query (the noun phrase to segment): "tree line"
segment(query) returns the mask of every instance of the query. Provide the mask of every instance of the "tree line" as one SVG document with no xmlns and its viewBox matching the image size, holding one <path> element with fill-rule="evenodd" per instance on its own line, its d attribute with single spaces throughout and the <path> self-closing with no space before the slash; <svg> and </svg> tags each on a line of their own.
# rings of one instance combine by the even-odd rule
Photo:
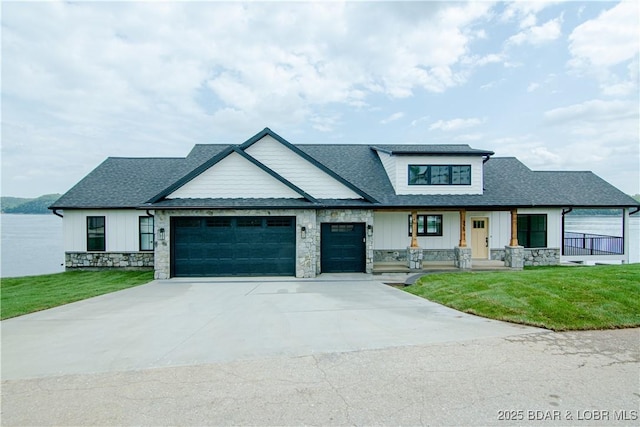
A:
<svg viewBox="0 0 640 427">
<path fill-rule="evenodd" d="M 52 212 L 47 208 L 60 197 L 60 194 L 49 194 L 34 198 L 24 198 L 4 196 L 0 198 L 0 207 L 2 213 L 21 214 L 46 214 Z"/>
</svg>

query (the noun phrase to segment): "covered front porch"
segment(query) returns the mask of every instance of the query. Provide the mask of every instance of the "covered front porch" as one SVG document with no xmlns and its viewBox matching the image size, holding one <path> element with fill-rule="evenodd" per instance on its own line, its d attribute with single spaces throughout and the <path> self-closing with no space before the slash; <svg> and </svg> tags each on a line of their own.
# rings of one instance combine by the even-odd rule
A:
<svg viewBox="0 0 640 427">
<path fill-rule="evenodd" d="M 373 272 L 437 271 L 442 271 L 455 269 L 472 270 L 505 268 L 520 269 L 524 266 L 524 248 L 518 245 L 518 213 L 516 209 L 488 210 L 468 210 L 464 208 L 432 210 L 414 208 L 410 210 L 384 210 L 374 211 L 374 246 Z"/>
</svg>

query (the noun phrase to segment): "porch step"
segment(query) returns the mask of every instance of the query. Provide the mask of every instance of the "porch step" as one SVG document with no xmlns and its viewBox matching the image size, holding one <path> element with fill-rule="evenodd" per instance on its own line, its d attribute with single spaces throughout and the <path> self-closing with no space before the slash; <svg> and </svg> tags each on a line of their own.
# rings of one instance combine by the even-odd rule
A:
<svg viewBox="0 0 640 427">
<path fill-rule="evenodd" d="M 402 273 L 421 273 L 448 272 L 459 271 L 459 269 L 455 267 L 453 262 L 431 261 L 424 261 L 422 264 L 422 270 L 415 271 L 408 268 L 405 262 L 380 262 L 374 263 L 373 274 Z M 505 266 L 503 261 L 483 260 L 472 260 L 472 271 L 483 271 L 510 270 Z"/>
</svg>

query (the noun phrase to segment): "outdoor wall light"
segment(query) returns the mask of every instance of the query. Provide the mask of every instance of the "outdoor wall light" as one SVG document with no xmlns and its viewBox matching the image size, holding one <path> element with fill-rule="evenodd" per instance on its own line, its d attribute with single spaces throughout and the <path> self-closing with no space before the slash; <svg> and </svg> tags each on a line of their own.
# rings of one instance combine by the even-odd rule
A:
<svg viewBox="0 0 640 427">
<path fill-rule="evenodd" d="M 306 227 L 304 226 L 302 226 L 300 230 L 302 240 L 303 239 L 307 238 L 306 237 Z"/>
<path fill-rule="evenodd" d="M 165 230 L 164 228 L 160 228 L 158 231 L 158 238 L 160 241 L 164 241 L 165 239 Z"/>
<path fill-rule="evenodd" d="M 373 226 L 371 225 L 367 225 L 367 230 L 368 236 L 372 236 L 373 234 Z"/>
</svg>

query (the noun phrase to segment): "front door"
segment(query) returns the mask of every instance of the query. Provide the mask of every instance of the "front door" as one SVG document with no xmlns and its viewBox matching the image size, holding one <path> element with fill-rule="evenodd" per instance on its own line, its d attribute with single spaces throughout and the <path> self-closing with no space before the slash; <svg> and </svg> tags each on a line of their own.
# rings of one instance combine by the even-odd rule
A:
<svg viewBox="0 0 640 427">
<path fill-rule="evenodd" d="M 472 254 L 472 258 L 479 259 L 488 259 L 488 218 L 472 218 L 472 229 L 471 236 Z"/>
</svg>

